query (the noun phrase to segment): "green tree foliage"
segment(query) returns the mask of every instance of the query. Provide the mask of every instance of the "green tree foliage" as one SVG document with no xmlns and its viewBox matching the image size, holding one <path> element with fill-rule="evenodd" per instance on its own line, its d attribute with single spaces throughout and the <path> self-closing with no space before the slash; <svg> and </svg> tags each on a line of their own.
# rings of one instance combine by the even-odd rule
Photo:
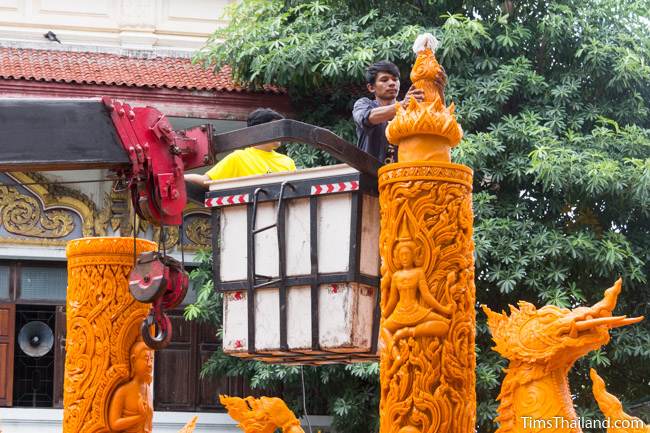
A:
<svg viewBox="0 0 650 433">
<path fill-rule="evenodd" d="M 619 0 L 468 1 L 430 0 L 311 1 L 241 0 L 230 9 L 230 25 L 218 31 L 195 59 L 216 69 L 231 64 L 235 79 L 255 87 L 270 83 L 287 88 L 302 120 L 328 127 L 352 141 L 354 130 L 349 118 L 352 101 L 364 90 L 363 69 L 372 61 L 384 58 L 396 62 L 403 72 L 403 89 L 407 87 L 407 73 L 415 58 L 410 48 L 416 35 L 429 30 L 441 40 L 438 56 L 449 76 L 447 99 L 456 103 L 458 118 L 466 133 L 462 143 L 454 151 L 453 160 L 469 165 L 475 171 L 474 198 L 478 301 L 498 310 L 521 298 L 539 305 L 549 303 L 568 307 L 595 302 L 619 275 L 624 278 L 624 289 L 616 313 L 649 316 L 650 217 L 650 21 L 644 18 L 650 9 L 649 1 Z M 650 326 L 646 323 L 613 331 L 612 343 L 578 362 L 570 380 L 580 414 L 596 414 L 587 373 L 589 365 L 596 367 L 609 384 L 609 390 L 631 404 L 646 400 L 650 392 Z M 369 432 L 377 412 L 376 365 L 335 368 L 309 369 L 310 397 L 320 399 L 342 432 Z M 505 363 L 492 351 L 483 313 L 478 313 L 477 353 L 478 430 L 493 431 L 497 394 Z M 206 372 L 246 372 L 260 387 L 298 380 L 297 369 L 228 361 L 217 353 L 206 367 Z M 290 147 L 289 152 L 304 166 L 328 163 L 330 159 L 311 149 Z M 200 303 L 187 313 L 195 318 L 217 304 Z M 206 291 L 204 301 L 218 296 Z"/>
</svg>

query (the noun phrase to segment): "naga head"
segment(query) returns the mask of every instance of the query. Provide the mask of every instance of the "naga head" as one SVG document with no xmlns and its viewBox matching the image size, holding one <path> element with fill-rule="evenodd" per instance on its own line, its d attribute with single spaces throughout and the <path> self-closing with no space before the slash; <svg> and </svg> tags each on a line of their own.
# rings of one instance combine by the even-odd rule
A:
<svg viewBox="0 0 650 433">
<path fill-rule="evenodd" d="M 512 362 L 545 364 L 555 368 L 562 366 L 570 367 L 577 359 L 609 342 L 609 330 L 641 321 L 644 317 L 630 318 L 623 316 L 612 316 L 622 283 L 620 279 L 605 291 L 603 299 L 590 307 L 578 307 L 573 310 L 550 305 L 539 309 L 527 302 L 519 301 L 518 308 L 510 306 L 511 314 L 494 312 L 485 306 L 482 307 L 488 318 L 488 323 L 495 345 L 494 350 Z"/>
<path fill-rule="evenodd" d="M 279 427 L 285 433 L 304 433 L 304 431 L 300 426 L 300 422 L 295 416 L 293 412 L 288 408 L 283 400 L 273 397 L 261 397 L 257 398 L 251 397 L 242 398 L 220 395 L 220 402 L 225 407 L 232 418 L 239 423 L 238 426 L 246 433 L 274 433 Z"/>
</svg>

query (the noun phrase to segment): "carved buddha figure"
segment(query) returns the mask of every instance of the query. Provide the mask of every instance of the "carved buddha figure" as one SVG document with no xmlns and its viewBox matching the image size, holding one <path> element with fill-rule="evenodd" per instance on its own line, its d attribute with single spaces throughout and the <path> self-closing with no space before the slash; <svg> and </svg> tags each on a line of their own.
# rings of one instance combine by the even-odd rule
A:
<svg viewBox="0 0 650 433">
<path fill-rule="evenodd" d="M 137 341 L 130 349 L 131 380 L 117 388 L 111 400 L 109 408 L 109 426 L 112 431 L 128 433 L 150 433 L 152 429 L 152 419 L 153 415 L 151 386 L 153 363 L 153 353 L 142 341 Z"/>
<path fill-rule="evenodd" d="M 416 257 L 417 245 L 410 237 L 400 237 L 394 248 L 394 264 L 397 269 L 392 275 L 386 275 L 390 280 L 390 287 L 384 315 L 385 319 L 382 325 L 382 338 L 384 342 L 396 342 L 401 339 L 411 337 L 444 337 L 447 333 L 452 309 L 441 304 L 431 295 L 423 268 L 416 265 Z"/>
</svg>

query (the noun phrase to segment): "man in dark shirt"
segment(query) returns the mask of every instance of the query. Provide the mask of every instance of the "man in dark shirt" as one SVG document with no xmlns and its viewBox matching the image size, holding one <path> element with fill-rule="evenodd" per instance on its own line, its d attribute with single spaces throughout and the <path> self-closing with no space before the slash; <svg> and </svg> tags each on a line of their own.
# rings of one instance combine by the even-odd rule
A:
<svg viewBox="0 0 650 433">
<path fill-rule="evenodd" d="M 374 100 L 364 97 L 357 100 L 354 105 L 353 112 L 353 117 L 356 127 L 357 139 L 357 146 L 382 162 L 394 162 L 396 158 L 396 152 L 391 152 L 390 147 L 385 135 L 385 131 L 388 121 L 392 120 L 396 113 L 396 105 L 400 84 L 400 72 L 396 65 L 386 60 L 382 60 L 373 64 L 367 68 L 365 76 L 367 83 L 367 90 L 374 95 Z M 423 91 L 412 86 L 401 103 L 405 108 L 411 96 L 421 102 L 424 96 Z"/>
</svg>

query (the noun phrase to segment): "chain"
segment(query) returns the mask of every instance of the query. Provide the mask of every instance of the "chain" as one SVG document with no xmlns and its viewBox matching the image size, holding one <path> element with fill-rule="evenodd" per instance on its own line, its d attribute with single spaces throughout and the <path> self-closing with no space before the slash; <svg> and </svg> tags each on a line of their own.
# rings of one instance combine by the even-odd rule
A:
<svg viewBox="0 0 650 433">
<path fill-rule="evenodd" d="M 136 230 L 137 224 L 137 213 L 135 209 L 135 206 L 133 206 L 133 225 L 132 229 L 133 241 L 133 265 L 135 269 L 135 267 L 137 263 L 137 247 L 136 242 L 137 228 Z"/>
<path fill-rule="evenodd" d="M 306 406 L 306 397 L 305 384 L 303 367 L 301 364 L 300 368 L 301 378 L 302 389 L 302 393 L 303 411 L 305 419 L 306 419 L 309 430 L 310 433 L 313 433 Z"/>
</svg>

